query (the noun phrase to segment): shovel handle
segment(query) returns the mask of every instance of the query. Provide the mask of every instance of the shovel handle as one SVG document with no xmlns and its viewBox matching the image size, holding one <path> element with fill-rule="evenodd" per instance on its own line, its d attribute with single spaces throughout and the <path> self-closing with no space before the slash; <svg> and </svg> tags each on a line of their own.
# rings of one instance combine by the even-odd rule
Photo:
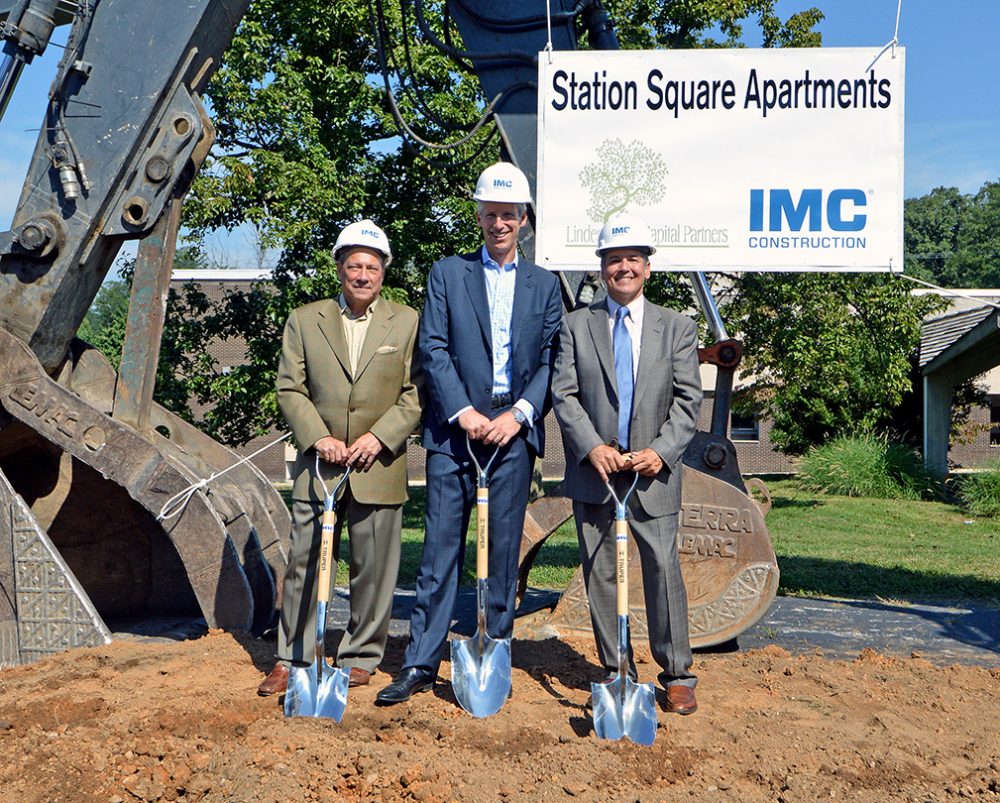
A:
<svg viewBox="0 0 1000 803">
<path fill-rule="evenodd" d="M 488 532 L 489 526 L 489 488 L 480 486 L 477 490 L 477 534 L 476 567 L 477 579 L 488 579 L 488 546 L 489 536 Z"/>
<path fill-rule="evenodd" d="M 322 517 L 320 550 L 317 579 L 317 602 L 329 602 L 332 568 L 334 561 L 332 553 L 333 551 L 336 515 L 333 510 L 325 510 Z"/>
<path fill-rule="evenodd" d="M 628 528 L 627 521 L 623 519 L 615 519 L 616 560 L 616 578 L 617 616 L 627 616 L 629 611 L 628 590 Z"/>
</svg>

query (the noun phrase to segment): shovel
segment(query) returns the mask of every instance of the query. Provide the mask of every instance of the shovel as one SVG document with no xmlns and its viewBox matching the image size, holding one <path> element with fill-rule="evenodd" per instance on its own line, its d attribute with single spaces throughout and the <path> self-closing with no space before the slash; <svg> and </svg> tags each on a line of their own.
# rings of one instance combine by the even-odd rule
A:
<svg viewBox="0 0 1000 803">
<path fill-rule="evenodd" d="M 628 533 L 627 503 L 638 482 L 640 474 L 636 473 L 629 490 L 620 501 L 610 481 L 606 483 L 615 505 L 616 576 L 618 635 L 617 657 L 618 661 L 618 676 L 608 684 L 592 683 L 592 709 L 595 733 L 600 739 L 619 740 L 624 737 L 635 743 L 646 746 L 653 745 L 657 727 L 654 692 L 651 683 L 638 684 L 628 676 L 629 637 L 628 565 L 627 546 Z"/>
<path fill-rule="evenodd" d="M 325 661 L 325 636 L 328 604 L 330 597 L 332 566 L 336 563 L 332 556 L 336 516 L 334 512 L 335 502 L 351 471 L 349 465 L 331 494 L 322 476 L 317 452 L 316 461 L 316 474 L 322 485 L 325 493 L 317 584 L 316 638 L 315 659 L 309 667 L 291 667 L 284 705 L 285 717 L 302 717 L 331 718 L 339 724 L 346 710 L 349 682 L 349 671 L 342 668 L 332 668 Z"/>
<path fill-rule="evenodd" d="M 467 435 L 467 448 L 477 471 L 477 546 L 476 561 L 477 583 L 477 631 L 471 639 L 456 639 L 451 642 L 452 685 L 456 697 L 463 708 L 475 717 L 483 718 L 498 712 L 509 695 L 511 687 L 511 639 L 494 639 L 488 636 L 486 626 L 486 610 L 488 594 L 488 526 L 489 504 L 488 473 L 500 450 L 497 446 L 484 468 L 480 465 Z"/>
</svg>

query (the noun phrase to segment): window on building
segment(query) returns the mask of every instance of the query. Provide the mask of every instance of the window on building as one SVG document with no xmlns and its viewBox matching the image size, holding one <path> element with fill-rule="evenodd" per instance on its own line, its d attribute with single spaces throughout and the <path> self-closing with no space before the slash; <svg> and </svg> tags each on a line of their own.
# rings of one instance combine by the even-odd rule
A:
<svg viewBox="0 0 1000 803">
<path fill-rule="evenodd" d="M 1000 395 L 990 395 L 990 446 L 1000 446 Z"/>
<path fill-rule="evenodd" d="M 759 441 L 759 424 L 758 417 L 754 414 L 742 414 L 732 411 L 730 418 L 730 427 L 731 439 L 734 441 Z"/>
</svg>

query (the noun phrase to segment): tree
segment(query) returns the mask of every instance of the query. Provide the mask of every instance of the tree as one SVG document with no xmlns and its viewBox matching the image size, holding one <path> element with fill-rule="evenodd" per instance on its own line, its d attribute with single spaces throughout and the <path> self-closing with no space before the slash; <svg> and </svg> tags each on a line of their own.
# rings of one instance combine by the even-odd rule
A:
<svg viewBox="0 0 1000 803">
<path fill-rule="evenodd" d="M 249 222 L 259 232 L 263 247 L 282 249 L 271 290 L 231 296 L 219 309 L 200 311 L 197 295 L 173 298 L 167 325 L 182 308 L 198 322 L 171 332 L 171 343 L 162 353 L 176 388 L 186 384 L 199 399 L 215 399 L 216 407 L 202 424 L 210 433 L 230 442 L 245 441 L 277 420 L 272 388 L 282 325 L 292 307 L 340 291 L 329 250 L 342 225 L 368 215 L 387 230 L 396 258 L 386 277 L 385 294 L 419 307 L 427 269 L 442 254 L 472 250 L 478 243 L 469 191 L 481 169 L 498 157 L 494 125 L 476 126 L 488 102 L 467 66 L 444 55 L 431 39 L 459 42 L 443 0 L 426 0 L 419 6 L 361 0 L 318 5 L 314 0 L 255 0 L 207 91 L 218 133 L 216 144 L 184 207 L 185 224 L 195 236 Z M 756 19 L 766 46 L 819 44 L 813 28 L 822 16 L 815 8 L 781 21 L 774 9 L 777 0 L 698 0 L 672 5 L 647 0 L 616 0 L 606 3 L 624 48 L 738 45 L 745 20 Z M 206 334 L 246 338 L 248 363 L 221 377 L 199 352 Z M 683 280 L 672 275 L 656 280 L 650 290 L 659 299 L 689 299 Z M 416 138 L 455 146 L 445 152 L 418 145 Z M 414 132 L 401 136 L 392 105 Z M 717 28 L 725 37 L 718 42 L 705 34 Z"/>
<path fill-rule="evenodd" d="M 909 285 L 892 276 L 863 274 L 753 274 L 742 276 L 737 298 L 727 310 L 747 345 L 742 371 L 754 378 L 742 402 L 750 408 L 773 418 L 772 441 L 783 451 L 796 455 L 836 435 L 885 428 L 892 420 L 892 412 L 912 389 L 910 371 L 923 317 L 940 303 L 932 296 L 914 297 Z"/>
<path fill-rule="evenodd" d="M 946 287 L 962 287 L 971 288 L 996 287 L 1000 281 L 1000 181 L 988 181 L 973 195 L 963 194 L 956 188 L 940 187 L 923 196 L 906 200 L 904 210 L 904 234 L 905 264 L 907 272 Z"/>
</svg>

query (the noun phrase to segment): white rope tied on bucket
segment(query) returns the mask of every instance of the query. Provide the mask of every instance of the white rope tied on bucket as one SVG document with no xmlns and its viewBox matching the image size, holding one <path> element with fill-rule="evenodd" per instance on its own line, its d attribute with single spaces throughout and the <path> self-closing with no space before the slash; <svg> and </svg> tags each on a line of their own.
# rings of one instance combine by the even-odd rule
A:
<svg viewBox="0 0 1000 803">
<path fill-rule="evenodd" d="M 165 502 L 158 516 L 156 521 L 166 521 L 180 514 L 184 509 L 194 494 L 228 472 L 249 461 L 256 456 L 289 437 L 293 433 L 289 432 L 264 446 L 230 466 L 205 478 L 189 486 Z"/>
</svg>

